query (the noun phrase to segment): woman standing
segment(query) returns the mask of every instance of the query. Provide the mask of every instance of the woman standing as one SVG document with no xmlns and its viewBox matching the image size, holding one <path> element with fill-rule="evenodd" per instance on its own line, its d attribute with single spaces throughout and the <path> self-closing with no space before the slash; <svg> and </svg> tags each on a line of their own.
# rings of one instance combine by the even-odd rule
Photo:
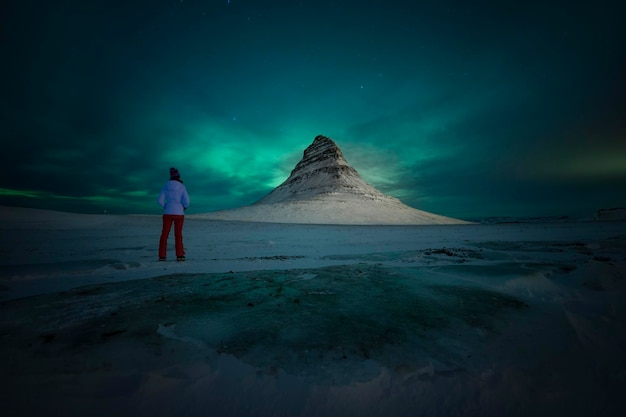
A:
<svg viewBox="0 0 626 417">
<path fill-rule="evenodd" d="M 189 207 L 190 201 L 186 188 L 183 184 L 177 169 L 172 167 L 170 170 L 170 179 L 162 189 L 157 201 L 164 210 L 162 231 L 160 239 L 159 250 L 159 261 L 165 261 L 166 259 L 168 237 L 171 229 L 172 223 L 174 224 L 175 246 L 177 261 L 185 261 L 185 255 L 182 234 L 184 219 L 184 211 Z"/>
</svg>

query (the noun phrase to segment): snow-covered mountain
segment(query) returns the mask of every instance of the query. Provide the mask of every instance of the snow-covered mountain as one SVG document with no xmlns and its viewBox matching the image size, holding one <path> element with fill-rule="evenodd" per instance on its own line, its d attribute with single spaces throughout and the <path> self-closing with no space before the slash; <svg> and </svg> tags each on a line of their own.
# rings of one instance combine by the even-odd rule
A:
<svg viewBox="0 0 626 417">
<path fill-rule="evenodd" d="M 358 196 L 365 199 L 374 200 L 384 200 L 390 198 L 363 181 L 356 170 L 349 165 L 340 149 L 332 139 L 319 135 L 305 151 L 303 157 L 292 171 L 288 179 L 255 204 L 268 204 L 310 199 L 322 195 L 337 195 Z"/>
<path fill-rule="evenodd" d="M 287 223 L 330 224 L 460 224 L 467 222 L 426 212 L 409 207 L 397 199 L 384 194 L 365 182 L 354 168 L 349 165 L 340 149 L 332 139 L 319 134 L 305 151 L 303 157 L 285 181 L 262 199 L 250 206 L 198 215 L 214 219 Z"/>
</svg>

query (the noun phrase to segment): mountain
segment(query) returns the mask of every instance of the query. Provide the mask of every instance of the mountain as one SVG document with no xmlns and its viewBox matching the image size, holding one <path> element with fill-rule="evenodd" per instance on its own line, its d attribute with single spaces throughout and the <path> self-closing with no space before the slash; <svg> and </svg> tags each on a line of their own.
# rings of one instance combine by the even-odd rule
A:
<svg viewBox="0 0 626 417">
<path fill-rule="evenodd" d="M 327 224 L 378 224 L 382 225 L 419 224 L 462 224 L 468 222 L 438 215 L 415 209 L 404 204 L 399 200 L 384 194 L 365 182 L 354 168 L 349 165 L 340 149 L 332 139 L 319 134 L 305 151 L 301 159 L 284 182 L 259 201 L 250 206 L 198 215 L 200 217 L 215 219 L 286 223 Z"/>
<path fill-rule="evenodd" d="M 606 221 L 626 221 L 626 207 L 621 207 L 619 208 L 601 209 L 597 211 L 596 215 L 594 218 L 595 220 Z"/>
<path fill-rule="evenodd" d="M 365 199 L 380 199 L 390 198 L 363 181 L 355 169 L 350 166 L 344 157 L 342 152 L 332 139 L 319 135 L 305 151 L 303 157 L 291 173 L 287 180 L 255 204 L 269 204 L 302 200 L 306 200 L 318 196 L 330 196 L 340 194 L 346 196 L 358 196 Z"/>
</svg>

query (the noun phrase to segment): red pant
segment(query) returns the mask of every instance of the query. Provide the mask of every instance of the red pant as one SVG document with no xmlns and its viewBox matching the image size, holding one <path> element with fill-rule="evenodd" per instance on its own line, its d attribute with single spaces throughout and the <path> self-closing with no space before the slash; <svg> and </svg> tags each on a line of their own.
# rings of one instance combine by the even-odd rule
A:
<svg viewBox="0 0 626 417">
<path fill-rule="evenodd" d="M 185 255 L 183 244 L 182 232 L 184 220 L 184 215 L 163 214 L 163 224 L 159 247 L 159 257 L 166 257 L 167 249 L 167 241 L 171 229 L 172 223 L 174 223 L 175 243 L 176 256 L 179 257 Z"/>
</svg>

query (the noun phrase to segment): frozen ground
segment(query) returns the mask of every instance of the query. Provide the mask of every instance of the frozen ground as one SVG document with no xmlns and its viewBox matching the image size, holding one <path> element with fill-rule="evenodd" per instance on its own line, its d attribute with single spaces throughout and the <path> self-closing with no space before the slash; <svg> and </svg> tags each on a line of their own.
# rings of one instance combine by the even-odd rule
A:
<svg viewBox="0 0 626 417">
<path fill-rule="evenodd" d="M 1 208 L 2 226 L 0 233 L 0 399 L 3 415 L 118 416 L 504 416 L 607 416 L 623 414 L 626 383 L 626 222 L 429 226 L 331 226 L 210 221 L 188 217 L 184 228 L 188 262 L 155 262 L 160 223 L 159 216 L 90 216 Z"/>
</svg>

